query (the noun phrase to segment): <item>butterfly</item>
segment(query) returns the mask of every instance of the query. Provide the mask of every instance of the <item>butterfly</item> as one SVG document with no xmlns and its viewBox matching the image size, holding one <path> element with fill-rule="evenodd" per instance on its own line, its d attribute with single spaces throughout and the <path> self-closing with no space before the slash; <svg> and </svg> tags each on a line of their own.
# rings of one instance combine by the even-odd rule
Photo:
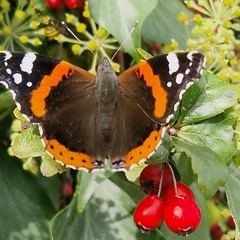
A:
<svg viewBox="0 0 240 240">
<path fill-rule="evenodd" d="M 25 117 L 33 124 L 37 124 L 46 150 L 54 159 L 65 166 L 77 169 L 86 169 L 90 171 L 103 168 L 107 158 L 112 169 L 121 170 L 129 169 L 150 157 L 156 150 L 161 143 L 167 126 L 178 106 L 182 96 L 188 85 L 201 77 L 205 64 L 205 59 L 203 55 L 195 52 L 177 53 L 171 53 L 158 56 L 142 62 L 128 69 L 117 76 L 113 70 L 107 58 L 104 58 L 98 67 L 96 76 L 67 62 L 29 52 L 23 53 L 4 51 L 0 53 L 0 81 L 12 94 L 18 108 Z"/>
</svg>

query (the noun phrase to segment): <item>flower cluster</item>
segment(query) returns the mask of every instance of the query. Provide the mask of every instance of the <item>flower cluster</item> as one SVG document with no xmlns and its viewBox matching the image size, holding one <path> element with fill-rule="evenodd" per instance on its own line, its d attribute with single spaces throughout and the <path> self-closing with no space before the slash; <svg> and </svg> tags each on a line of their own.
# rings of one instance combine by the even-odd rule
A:
<svg viewBox="0 0 240 240">
<path fill-rule="evenodd" d="M 39 16 L 36 10 L 37 0 L 26 1 L 24 0 L 20 1 L 16 1 L 16 6 L 14 6 L 14 12 L 12 6 L 8 0 L 2 0 L 0 3 L 0 49 L 7 49 L 12 51 L 17 50 L 21 50 L 28 51 L 32 49 L 32 47 L 37 47 L 42 44 L 42 42 L 38 35 L 34 30 L 38 28 L 39 24 L 38 20 Z"/>
<path fill-rule="evenodd" d="M 64 9 L 58 9 L 65 15 L 64 24 L 50 16 L 44 14 L 47 7 L 47 5 L 40 4 L 38 0 L 25 1 L 16 1 L 16 6 L 12 6 L 8 0 L 2 0 L 0 3 L 0 49 L 4 49 L 12 51 L 33 51 L 41 52 L 39 46 L 43 44 L 43 41 L 52 41 L 54 40 L 62 44 L 68 44 L 75 55 L 80 55 L 86 50 L 93 52 L 93 60 L 89 70 L 90 72 L 95 73 L 96 66 L 99 58 L 106 57 L 110 59 L 110 57 L 117 48 L 117 40 L 111 36 L 106 30 L 101 27 L 97 26 L 91 17 L 88 8 L 88 4 L 86 0 L 82 14 L 83 21 L 79 20 L 82 19 Z M 120 65 L 110 60 L 111 63 L 115 71 L 119 72 Z"/>
<path fill-rule="evenodd" d="M 239 54 L 240 40 L 237 39 L 237 35 L 240 31 L 240 23 L 239 19 L 240 15 L 240 0 L 186 0 L 185 3 L 191 10 L 195 12 L 193 19 L 190 19 L 186 14 L 182 13 L 179 15 L 178 19 L 186 25 L 193 21 L 197 24 L 195 26 L 192 30 L 189 38 L 187 41 L 187 50 L 196 50 L 204 54 L 207 59 L 207 68 L 224 80 L 230 80 L 233 82 L 240 82 L 240 76 L 239 69 L 240 71 Z M 177 47 L 177 44 L 173 41 L 172 45 Z"/>
<path fill-rule="evenodd" d="M 91 17 L 88 9 L 88 5 L 86 1 L 84 8 L 83 15 L 90 27 L 90 31 L 87 30 L 87 26 L 85 22 L 80 22 L 78 18 L 75 15 L 67 13 L 65 15 L 65 20 L 67 24 L 73 26 L 75 30 L 71 31 L 67 26 L 67 30 L 71 33 L 70 37 L 64 35 L 64 34 L 60 33 L 53 38 L 61 43 L 70 43 L 72 51 L 75 55 L 80 55 L 86 50 L 90 50 L 93 54 L 93 59 L 92 64 L 89 70 L 90 72 L 95 73 L 97 62 L 99 56 L 109 58 L 108 50 L 116 51 L 117 47 L 116 46 L 117 41 L 115 38 L 111 37 L 109 33 L 104 29 L 102 27 L 98 27 Z M 110 62 L 116 72 L 119 72 L 120 65 L 110 60 Z M 78 33 L 81 37 L 81 40 L 77 37 Z"/>
</svg>

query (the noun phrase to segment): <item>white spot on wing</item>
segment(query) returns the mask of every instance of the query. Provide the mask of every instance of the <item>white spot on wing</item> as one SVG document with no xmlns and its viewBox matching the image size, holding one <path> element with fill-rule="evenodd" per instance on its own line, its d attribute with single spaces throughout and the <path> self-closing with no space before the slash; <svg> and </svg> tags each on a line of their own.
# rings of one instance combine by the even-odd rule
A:
<svg viewBox="0 0 240 240">
<path fill-rule="evenodd" d="M 4 51 L 5 55 L 4 61 L 5 61 L 9 60 L 12 56 L 12 54 L 8 51 Z"/>
<path fill-rule="evenodd" d="M 9 88 L 9 87 L 7 83 L 3 81 L 0 81 L 0 83 L 4 85 L 8 90 Z"/>
<path fill-rule="evenodd" d="M 26 86 L 27 84 L 27 87 L 32 87 L 32 82 L 27 82 Z"/>
<path fill-rule="evenodd" d="M 172 114 L 168 116 L 166 120 L 166 123 L 169 123 L 173 116 L 173 114 Z"/>
<path fill-rule="evenodd" d="M 185 74 L 188 75 L 190 73 L 190 69 L 186 69 Z"/>
<path fill-rule="evenodd" d="M 21 111 L 21 105 L 17 102 L 16 101 L 16 105 L 19 111 Z"/>
<path fill-rule="evenodd" d="M 31 74 L 32 72 L 33 64 L 36 58 L 36 55 L 33 53 L 26 53 L 20 65 L 20 67 L 23 72 L 28 72 L 26 73 Z"/>
<path fill-rule="evenodd" d="M 194 52 L 190 52 L 187 54 L 187 58 L 191 61 L 193 61 L 193 56 Z"/>
<path fill-rule="evenodd" d="M 173 84 L 169 81 L 167 84 L 167 87 L 171 87 L 172 85 Z"/>
<path fill-rule="evenodd" d="M 22 81 L 22 75 L 18 73 L 14 73 L 16 74 L 13 74 L 14 81 L 16 84 L 20 84 Z"/>
<path fill-rule="evenodd" d="M 176 112 L 178 108 L 178 107 L 180 104 L 180 102 L 177 102 L 174 106 L 174 111 Z"/>
<path fill-rule="evenodd" d="M 177 74 L 176 78 L 176 82 L 177 84 L 181 84 L 184 76 L 182 73 L 178 73 L 180 74 Z"/>
<path fill-rule="evenodd" d="M 169 73 L 170 75 L 173 74 L 173 73 L 178 71 L 179 67 L 179 60 L 176 54 L 175 53 L 171 53 L 166 56 L 168 57 L 166 57 L 169 63 Z"/>
<path fill-rule="evenodd" d="M 38 128 L 40 136 L 42 137 L 43 135 L 43 131 L 42 126 L 38 124 Z M 45 148 L 45 142 L 43 140 L 43 144 Z"/>
<path fill-rule="evenodd" d="M 10 76 L 12 73 L 11 69 L 9 68 L 7 68 L 6 71 Z"/>
</svg>

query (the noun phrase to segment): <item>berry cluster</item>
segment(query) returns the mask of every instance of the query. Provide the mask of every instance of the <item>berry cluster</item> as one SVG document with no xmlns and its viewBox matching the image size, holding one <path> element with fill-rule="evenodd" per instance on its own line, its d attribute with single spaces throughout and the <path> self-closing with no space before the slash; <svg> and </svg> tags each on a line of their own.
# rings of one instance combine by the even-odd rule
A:
<svg viewBox="0 0 240 240">
<path fill-rule="evenodd" d="M 145 168 L 143 170 L 140 175 L 140 184 L 141 190 L 145 192 L 148 195 L 138 203 L 134 213 L 134 221 L 137 227 L 141 229 L 144 233 L 158 228 L 164 220 L 167 226 L 171 231 L 180 235 L 185 236 L 195 231 L 199 226 L 201 219 L 201 212 L 195 200 L 195 198 L 190 188 L 181 182 L 177 182 L 171 166 L 169 163 L 165 163 L 161 166 L 157 164 L 149 165 Z"/>
<path fill-rule="evenodd" d="M 63 0 L 46 0 L 46 4 L 50 9 L 59 10 L 63 8 L 64 4 Z M 78 8 L 82 8 L 84 5 L 84 0 L 66 0 L 65 2 L 66 6 L 70 9 Z"/>
<path fill-rule="evenodd" d="M 225 221 L 223 221 L 220 223 L 216 221 L 217 222 L 212 223 L 211 227 L 210 228 L 211 238 L 214 240 L 235 239 L 235 224 L 234 220 L 232 216 L 228 216 Z"/>
</svg>

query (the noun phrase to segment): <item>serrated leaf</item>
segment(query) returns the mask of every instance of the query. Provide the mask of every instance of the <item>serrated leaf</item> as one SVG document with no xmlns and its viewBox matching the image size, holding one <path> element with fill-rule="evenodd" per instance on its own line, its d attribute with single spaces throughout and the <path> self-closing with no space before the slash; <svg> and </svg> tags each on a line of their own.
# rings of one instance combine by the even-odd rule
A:
<svg viewBox="0 0 240 240">
<path fill-rule="evenodd" d="M 194 146 L 202 146 L 210 149 L 216 153 L 219 157 L 219 161 L 226 165 L 230 163 L 237 152 L 236 147 L 234 140 L 234 131 L 233 126 L 236 122 L 236 116 L 231 113 L 224 113 L 204 121 L 198 124 L 194 124 L 185 126 L 181 128 L 181 129 L 178 133 L 178 138 L 181 138 L 181 141 L 185 141 Z"/>
<path fill-rule="evenodd" d="M 186 26 L 178 20 L 178 15 L 182 12 L 191 18 L 194 14 L 188 9 L 186 7 L 181 1 L 176 0 L 172 0 L 167 2 L 165 1 L 159 1 L 156 7 L 152 13 L 148 17 L 144 23 L 143 22 L 142 33 L 143 37 L 149 40 L 160 43 L 171 43 L 172 38 L 173 39 L 178 42 L 181 49 L 186 49 L 186 42 L 188 38 L 188 34 L 186 32 L 186 27 L 190 33 L 194 24 L 190 24 Z"/>
<path fill-rule="evenodd" d="M 42 155 L 45 154 L 45 150 L 42 144 L 41 139 L 38 133 L 36 126 L 32 127 L 30 127 L 21 132 L 12 142 L 12 148 L 15 155 L 20 158 L 37 157 Z"/>
<path fill-rule="evenodd" d="M 93 18 L 98 24 L 104 28 L 109 32 L 122 44 L 129 36 L 129 34 L 133 27 L 136 21 L 139 21 L 138 25 L 132 34 L 123 47 L 136 61 L 139 61 L 141 58 L 136 49 L 140 47 L 141 43 L 141 26 L 143 22 L 155 7 L 157 3 L 157 0 L 147 0 L 149 1 L 141 0 L 136 1 L 134 0 L 99 0 L 97 1 L 93 0 L 89 0 L 89 9 Z"/>
<path fill-rule="evenodd" d="M 205 146 L 199 145 L 195 145 L 186 141 L 182 140 L 173 140 L 176 149 L 181 152 L 186 152 L 187 156 L 191 157 L 193 170 L 198 176 L 198 183 L 199 187 L 203 192 L 206 198 L 212 197 L 216 192 L 219 186 L 224 185 L 227 179 L 228 175 L 227 167 L 219 155 L 217 154 L 211 149 Z"/>
<path fill-rule="evenodd" d="M 181 112 L 181 116 L 178 121 L 182 123 L 180 124 L 186 125 L 201 121 L 215 116 L 223 112 L 227 109 L 235 105 L 240 97 L 240 90 L 239 86 L 233 85 L 227 82 L 222 80 L 215 76 L 206 72 L 203 76 L 202 79 L 197 82 L 185 93 L 182 101 Z"/>
</svg>

